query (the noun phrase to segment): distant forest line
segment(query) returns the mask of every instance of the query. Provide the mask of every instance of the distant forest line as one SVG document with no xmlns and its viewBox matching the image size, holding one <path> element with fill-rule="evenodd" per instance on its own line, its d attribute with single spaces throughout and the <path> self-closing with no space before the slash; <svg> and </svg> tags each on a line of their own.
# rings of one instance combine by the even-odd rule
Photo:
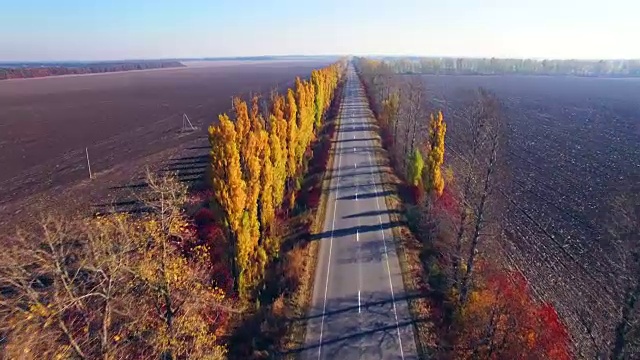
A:
<svg viewBox="0 0 640 360">
<path fill-rule="evenodd" d="M 640 77 L 640 60 L 550 60 L 482 58 L 424 57 L 379 57 L 394 73 L 409 74 L 466 75 L 504 75 L 508 74 L 527 75 L 546 75 L 600 77 Z M 98 73 L 163 68 L 184 67 L 181 61 L 199 60 L 204 61 L 222 61 L 226 60 L 245 61 L 260 61 L 328 58 L 332 56 L 308 56 L 293 55 L 285 56 L 226 57 L 127 61 L 81 62 L 72 61 L 58 62 L 12 62 L 0 63 L 0 80 L 23 78 L 32 78 L 62 75 Z"/>
<path fill-rule="evenodd" d="M 0 80 L 24 78 L 32 78 L 74 74 L 86 74 L 163 68 L 185 67 L 182 61 L 265 61 L 288 60 L 329 60 L 333 61 L 338 60 L 339 56 L 331 55 L 308 56 L 302 55 L 272 56 L 235 57 L 178 58 L 173 59 L 149 60 L 95 61 L 97 62 L 85 61 L 15 62 L 0 62 Z"/>
<path fill-rule="evenodd" d="M 104 62 L 84 63 L 78 62 L 56 63 L 48 63 L 0 64 L 0 80 L 26 78 L 34 78 L 63 75 L 76 74 L 87 74 L 150 69 L 184 67 L 185 65 L 178 61 L 125 61 L 123 62 Z"/>
<path fill-rule="evenodd" d="M 551 60 L 486 58 L 416 57 L 394 58 L 386 57 L 382 59 L 394 72 L 408 74 L 477 75 L 501 75 L 508 74 L 531 75 L 561 75 L 595 77 L 640 77 L 640 60 Z"/>
</svg>

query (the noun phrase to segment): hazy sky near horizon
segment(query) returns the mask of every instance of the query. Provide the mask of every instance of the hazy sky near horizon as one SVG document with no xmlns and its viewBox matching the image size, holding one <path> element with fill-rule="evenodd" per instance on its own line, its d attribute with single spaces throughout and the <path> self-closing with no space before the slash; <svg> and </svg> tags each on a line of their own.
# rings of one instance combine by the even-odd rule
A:
<svg viewBox="0 0 640 360">
<path fill-rule="evenodd" d="M 320 1 L 294 0 L 95 0 L 89 1 L 73 0 L 0 0 L 0 61 L 102 60 L 121 59 L 271 55 L 371 54 L 442 56 L 563 58 L 591 59 L 640 58 L 640 44 L 637 38 L 640 33 L 640 0 L 539 0 L 535 1 L 501 0 L 324 0 Z"/>
</svg>

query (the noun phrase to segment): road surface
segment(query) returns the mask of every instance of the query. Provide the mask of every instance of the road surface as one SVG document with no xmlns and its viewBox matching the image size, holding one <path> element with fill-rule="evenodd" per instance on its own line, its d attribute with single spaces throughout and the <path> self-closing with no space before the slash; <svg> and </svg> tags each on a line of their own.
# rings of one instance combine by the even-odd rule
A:
<svg viewBox="0 0 640 360">
<path fill-rule="evenodd" d="M 349 65 L 345 90 L 339 116 L 340 120 L 335 144 L 332 175 L 323 231 L 315 237 L 320 245 L 312 302 L 308 318 L 305 344 L 300 354 L 302 359 L 418 359 L 413 330 L 391 228 L 397 224 L 391 224 L 384 197 L 386 195 L 381 182 L 381 169 L 374 154 L 380 149 L 374 139 L 374 121 L 361 84 L 353 68 Z"/>
</svg>

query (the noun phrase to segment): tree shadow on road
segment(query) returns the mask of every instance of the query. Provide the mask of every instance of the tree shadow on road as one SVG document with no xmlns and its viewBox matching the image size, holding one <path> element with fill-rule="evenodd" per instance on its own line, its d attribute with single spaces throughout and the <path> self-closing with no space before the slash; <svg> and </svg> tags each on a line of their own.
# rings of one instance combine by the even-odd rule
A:
<svg viewBox="0 0 640 360">
<path fill-rule="evenodd" d="M 424 296 L 419 294 L 404 294 L 394 297 L 390 292 L 382 291 L 366 292 L 361 294 L 362 300 L 359 305 L 356 297 L 345 297 L 334 299 L 328 299 L 326 306 L 330 309 L 324 312 L 325 302 L 317 304 L 311 310 L 307 316 L 291 319 L 292 322 L 300 321 L 308 324 L 306 342 L 299 347 L 278 355 L 298 355 L 312 351 L 316 354 L 321 346 L 324 353 L 338 352 L 343 354 L 353 348 L 358 356 L 358 349 L 364 346 L 370 350 L 374 349 L 381 354 L 389 351 L 398 352 L 399 343 L 397 341 L 399 331 L 404 339 L 410 337 L 416 323 L 429 321 L 425 318 L 412 320 L 408 313 L 401 313 L 396 324 L 393 308 L 405 309 L 408 301 Z M 319 334 L 322 326 L 323 334 L 321 340 Z"/>
<path fill-rule="evenodd" d="M 378 191 L 370 193 L 364 193 L 356 195 L 357 194 L 342 196 L 338 198 L 336 199 L 338 200 L 347 200 L 366 199 L 382 197 L 388 196 L 394 194 L 394 192 L 390 190 L 386 190 L 384 191 Z"/>
<path fill-rule="evenodd" d="M 343 216 L 344 219 L 354 218 L 358 218 L 370 216 L 386 215 L 397 214 L 402 214 L 402 212 L 396 209 L 384 209 L 386 210 L 381 210 L 369 211 Z"/>
<path fill-rule="evenodd" d="M 332 237 L 334 238 L 347 236 L 356 234 L 356 232 L 361 233 L 373 232 L 390 229 L 399 226 L 403 225 L 403 223 L 399 221 L 394 221 L 373 225 L 363 225 L 331 230 L 322 232 L 315 234 L 313 234 L 308 238 L 312 241 L 322 240 L 323 239 Z"/>
</svg>

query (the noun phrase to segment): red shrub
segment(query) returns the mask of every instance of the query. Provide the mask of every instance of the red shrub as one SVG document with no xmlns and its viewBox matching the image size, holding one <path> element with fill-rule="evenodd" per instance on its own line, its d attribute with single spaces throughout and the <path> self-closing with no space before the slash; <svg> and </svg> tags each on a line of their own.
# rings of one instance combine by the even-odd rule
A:
<svg viewBox="0 0 640 360">
<path fill-rule="evenodd" d="M 306 206 L 311 209 L 316 209 L 319 204 L 320 197 L 321 193 L 321 189 L 319 186 L 315 186 L 309 191 L 307 195 Z"/>
<path fill-rule="evenodd" d="M 196 246 L 207 246 L 210 262 L 206 271 L 210 274 L 211 280 L 216 286 L 222 289 L 225 293 L 229 295 L 233 294 L 233 288 L 234 282 L 230 266 L 231 262 L 229 258 L 229 244 L 226 237 L 224 228 L 216 222 L 214 213 L 209 208 L 201 208 L 194 216 L 194 220 L 195 226 L 193 230 L 194 235 L 191 241 L 187 241 L 183 246 L 183 252 L 187 258 L 193 257 L 193 251 Z"/>
<path fill-rule="evenodd" d="M 206 208 L 201 208 L 194 216 L 194 220 L 195 224 L 199 227 L 203 225 L 209 224 L 214 222 L 215 218 L 214 214 L 210 209 Z"/>
<path fill-rule="evenodd" d="M 199 228 L 199 235 L 201 240 L 201 244 L 208 245 L 213 260 L 223 260 L 224 255 L 227 249 L 227 241 L 223 230 L 218 224 L 212 223 L 204 225 Z"/>
<path fill-rule="evenodd" d="M 544 303 L 537 308 L 536 315 L 540 320 L 541 329 L 539 327 L 537 342 L 541 350 L 548 355 L 550 359 L 570 359 L 568 348 L 569 344 L 569 335 L 565 326 L 561 321 L 554 307 L 550 304 Z"/>
<path fill-rule="evenodd" d="M 473 291 L 463 313 L 457 336 L 457 349 L 455 354 L 457 358 L 522 359 L 524 353 L 530 359 L 570 359 L 570 341 L 568 333 L 551 304 L 535 302 L 526 279 L 522 274 L 484 270 L 477 290 Z"/>
<path fill-rule="evenodd" d="M 211 277 L 213 284 L 224 291 L 227 296 L 233 296 L 234 292 L 234 280 L 229 267 L 226 263 L 222 262 L 214 263 L 211 270 Z"/>
</svg>

